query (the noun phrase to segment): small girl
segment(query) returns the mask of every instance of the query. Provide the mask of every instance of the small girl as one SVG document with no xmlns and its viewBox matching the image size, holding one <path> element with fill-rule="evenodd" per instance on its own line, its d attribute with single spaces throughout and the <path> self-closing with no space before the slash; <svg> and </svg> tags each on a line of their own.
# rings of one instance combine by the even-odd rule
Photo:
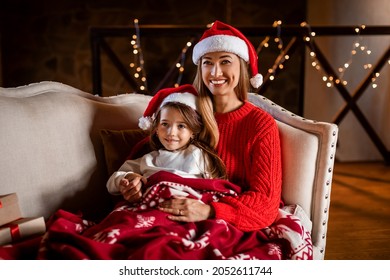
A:
<svg viewBox="0 0 390 280">
<path fill-rule="evenodd" d="M 225 166 L 222 161 L 208 144 L 207 140 L 210 133 L 206 129 L 198 112 L 197 103 L 197 93 L 193 85 L 184 85 L 177 88 L 168 88 L 161 90 L 153 97 L 140 120 L 139 127 L 145 130 L 150 130 L 150 143 L 153 151 L 135 160 L 127 160 L 117 171 L 112 174 L 107 183 L 108 191 L 112 194 L 122 194 L 125 199 L 130 202 L 137 202 L 142 196 L 142 184 L 146 183 L 148 177 L 161 170 L 168 171 L 185 178 L 226 178 Z"/>
</svg>

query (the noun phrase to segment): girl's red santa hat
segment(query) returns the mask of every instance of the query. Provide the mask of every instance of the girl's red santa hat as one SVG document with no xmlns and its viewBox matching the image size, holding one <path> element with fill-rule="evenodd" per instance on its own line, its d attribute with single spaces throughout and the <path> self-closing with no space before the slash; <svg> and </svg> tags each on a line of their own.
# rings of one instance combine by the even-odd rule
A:
<svg viewBox="0 0 390 280">
<path fill-rule="evenodd" d="M 196 90 L 191 84 L 186 84 L 181 86 L 172 88 L 166 88 L 162 89 L 156 93 L 150 101 L 143 115 L 139 120 L 139 127 L 144 130 L 150 129 L 157 112 L 165 103 L 170 102 L 178 102 L 186 105 L 192 108 L 196 111 L 198 111 L 197 102 L 197 98 L 198 94 Z"/>
<path fill-rule="evenodd" d="M 209 29 L 204 32 L 198 43 L 194 46 L 192 58 L 193 62 L 197 65 L 203 55 L 213 52 L 228 52 L 236 54 L 247 62 L 250 66 L 252 76 L 250 80 L 251 84 L 254 88 L 258 88 L 262 84 L 263 80 L 262 75 L 258 73 L 258 57 L 255 49 L 251 43 L 240 31 L 233 27 L 219 21 L 215 21 Z"/>
</svg>

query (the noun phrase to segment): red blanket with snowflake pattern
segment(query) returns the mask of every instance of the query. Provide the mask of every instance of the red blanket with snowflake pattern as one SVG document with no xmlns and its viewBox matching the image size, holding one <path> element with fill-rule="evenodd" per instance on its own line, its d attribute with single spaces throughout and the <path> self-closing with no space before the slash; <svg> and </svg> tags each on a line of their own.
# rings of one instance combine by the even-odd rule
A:
<svg viewBox="0 0 390 280">
<path fill-rule="evenodd" d="M 4 248 L 0 248 L 0 258 L 17 258 L 18 252 L 28 249 L 32 255 L 36 250 L 36 259 L 147 259 L 151 260 L 166 259 L 313 259 L 313 253 L 310 233 L 303 225 L 300 219 L 285 209 L 280 209 L 277 220 L 271 226 L 261 230 L 250 232 L 244 232 L 221 219 L 209 219 L 204 221 L 192 223 L 185 223 L 172 221 L 167 218 L 167 214 L 158 210 L 156 206 L 160 202 L 175 195 L 186 196 L 199 199 L 206 203 L 227 195 L 237 195 L 238 189 L 235 185 L 223 180 L 197 179 L 187 179 L 165 172 L 160 172 L 149 178 L 147 189 L 141 202 L 136 205 L 121 203 L 104 219 L 96 224 L 85 219 L 80 215 L 61 210 L 57 211 L 47 222 L 47 232 L 42 237 Z"/>
</svg>

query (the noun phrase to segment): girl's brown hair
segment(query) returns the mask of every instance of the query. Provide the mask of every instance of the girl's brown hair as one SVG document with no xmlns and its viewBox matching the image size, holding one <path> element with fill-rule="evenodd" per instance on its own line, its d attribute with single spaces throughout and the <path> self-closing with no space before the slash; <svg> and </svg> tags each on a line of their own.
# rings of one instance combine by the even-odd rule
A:
<svg viewBox="0 0 390 280">
<path fill-rule="evenodd" d="M 203 123 L 201 115 L 196 111 L 190 107 L 182 103 L 178 102 L 167 102 L 157 111 L 156 116 L 152 123 L 151 132 L 150 143 L 153 150 L 163 149 L 164 147 L 159 140 L 156 131 L 158 125 L 160 121 L 161 115 L 161 110 L 164 108 L 171 108 L 177 110 L 181 115 L 191 131 L 194 133 L 194 136 L 188 145 L 192 144 L 201 149 L 204 153 L 207 171 L 211 176 L 212 178 L 216 178 L 227 179 L 226 168 L 223 162 L 216 153 L 213 146 L 210 146 L 208 139 L 209 138 L 204 136 L 210 134 L 205 132 L 207 129 Z"/>
</svg>

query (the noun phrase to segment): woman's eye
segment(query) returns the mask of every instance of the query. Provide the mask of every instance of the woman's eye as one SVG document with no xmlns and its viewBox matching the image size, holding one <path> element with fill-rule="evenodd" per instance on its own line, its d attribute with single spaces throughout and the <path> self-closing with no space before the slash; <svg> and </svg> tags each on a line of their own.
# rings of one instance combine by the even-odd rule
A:
<svg viewBox="0 0 390 280">
<path fill-rule="evenodd" d="M 181 124 L 177 126 L 179 127 L 177 128 L 181 129 L 185 129 L 187 127 L 185 125 Z"/>
</svg>

